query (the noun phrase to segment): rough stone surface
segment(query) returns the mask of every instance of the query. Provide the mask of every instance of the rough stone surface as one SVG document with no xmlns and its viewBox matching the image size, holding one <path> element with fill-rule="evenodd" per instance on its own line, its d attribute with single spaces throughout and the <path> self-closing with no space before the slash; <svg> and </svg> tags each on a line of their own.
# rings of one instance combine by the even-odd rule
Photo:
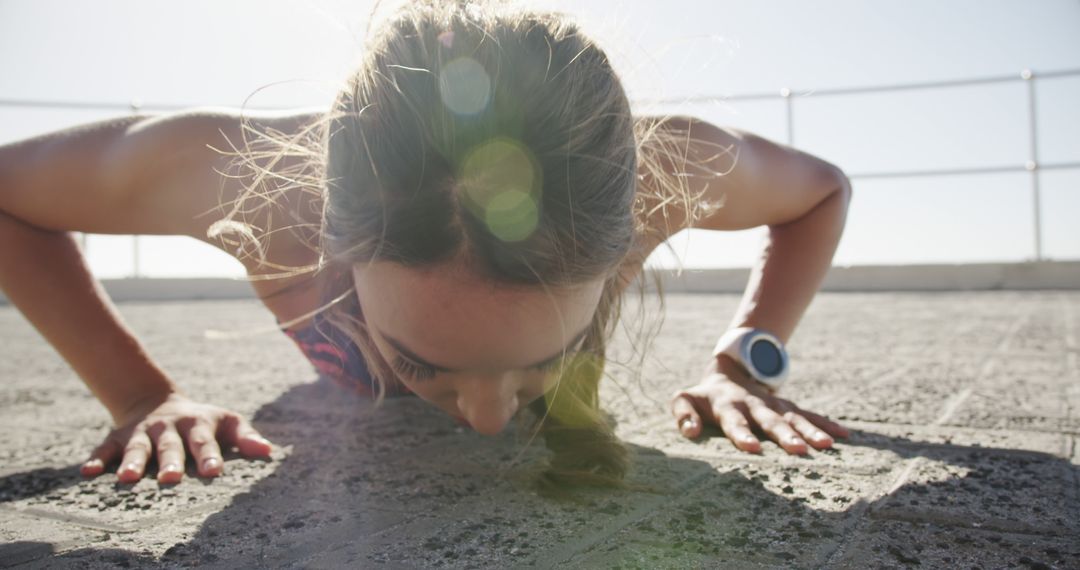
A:
<svg viewBox="0 0 1080 570">
<path fill-rule="evenodd" d="M 415 398 L 391 400 L 380 408 L 317 377 L 269 314 L 251 301 L 121 304 L 119 309 L 155 358 L 190 395 L 243 412 L 276 446 L 270 461 L 248 461 L 229 453 L 222 478 L 201 480 L 190 466 L 182 484 L 164 486 L 151 479 L 123 486 L 110 474 L 83 481 L 77 466 L 109 430 L 109 417 L 64 363 L 12 306 L 0 307 L 0 543 L 0 567 L 288 567 L 482 568 L 491 567 L 682 568 L 1075 568 L 1080 567 L 1080 367 L 1080 292 L 1012 292 L 967 293 L 855 293 L 818 295 L 790 344 L 794 376 L 784 395 L 808 409 L 839 418 L 853 433 L 830 450 L 795 458 L 769 442 L 758 456 L 739 452 L 715 427 L 693 442 L 679 436 L 665 404 L 673 391 L 696 381 L 715 341 L 739 301 L 736 295 L 669 295 L 662 327 L 643 361 L 635 361 L 636 304 L 627 305 L 628 326 L 610 347 L 610 377 L 601 397 L 636 460 L 628 491 L 585 491 L 569 502 L 541 498 L 529 482 L 548 453 L 522 425 L 494 438 L 479 437 Z"/>
</svg>

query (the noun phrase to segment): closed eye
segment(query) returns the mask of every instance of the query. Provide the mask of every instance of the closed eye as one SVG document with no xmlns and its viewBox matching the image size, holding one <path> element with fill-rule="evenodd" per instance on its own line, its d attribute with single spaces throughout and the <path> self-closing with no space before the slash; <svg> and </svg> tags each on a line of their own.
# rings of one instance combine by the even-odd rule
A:
<svg viewBox="0 0 1080 570">
<path fill-rule="evenodd" d="M 427 380 L 433 378 L 437 372 L 435 368 L 410 361 L 405 359 L 400 355 L 394 358 L 392 365 L 394 369 L 398 373 L 416 380 Z M 551 359 L 546 362 L 527 368 L 533 370 L 544 372 L 552 372 L 557 371 L 562 368 L 563 364 L 572 357 L 574 353 L 567 353 L 566 355 Z"/>
<path fill-rule="evenodd" d="M 394 360 L 392 365 L 395 371 L 402 375 L 407 376 L 416 380 L 427 380 L 433 378 L 437 371 L 433 367 L 422 365 L 406 360 L 398 355 Z"/>
<path fill-rule="evenodd" d="M 383 333 L 379 333 L 398 354 L 391 365 L 393 369 L 405 375 L 420 379 L 429 379 L 439 372 L 456 372 L 456 370 L 436 365 L 425 361 L 407 348 L 402 342 Z M 590 328 L 586 328 L 577 334 L 572 342 L 559 354 L 542 363 L 529 366 L 523 369 L 545 371 L 559 368 L 560 363 L 564 361 L 569 356 L 578 352 L 584 343 Z"/>
</svg>

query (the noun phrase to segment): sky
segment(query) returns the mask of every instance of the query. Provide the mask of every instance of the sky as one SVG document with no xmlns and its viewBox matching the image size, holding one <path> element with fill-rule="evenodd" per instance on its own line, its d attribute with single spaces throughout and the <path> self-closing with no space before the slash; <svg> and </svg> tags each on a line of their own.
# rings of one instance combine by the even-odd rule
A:
<svg viewBox="0 0 1080 570">
<path fill-rule="evenodd" d="M 865 177 L 876 173 L 1022 166 L 1032 158 L 1027 81 L 839 95 L 832 90 L 991 77 L 1019 77 L 1022 69 L 1034 70 L 1038 164 L 1080 163 L 1080 75 L 1039 79 L 1041 73 L 1080 69 L 1080 0 L 793 0 L 691 1 L 533 0 L 524 4 L 561 10 L 571 15 L 610 55 L 639 114 L 677 111 L 788 143 L 784 99 L 723 100 L 745 94 L 793 93 L 793 146 L 837 164 L 852 177 L 855 193 L 835 265 L 1027 261 L 1035 257 L 1035 210 L 1030 172 L 1016 172 L 887 178 Z M 358 60 L 373 1 L 315 0 L 150 1 L 0 0 L 0 143 L 119 114 L 134 100 L 145 106 L 237 106 L 287 108 L 326 105 Z M 1080 168 L 1039 171 L 1042 258 L 1080 260 Z M 758 257 L 765 228 L 739 232 L 696 231 L 677 235 L 649 261 L 655 266 L 746 267 Z M 149 277 L 242 275 L 239 264 L 216 249 L 188 238 L 140 237 L 138 273 Z M 132 239 L 120 236 L 89 236 L 86 256 L 99 277 L 126 276 L 134 271 Z M 14 100 L 108 103 L 119 107 L 103 110 L 14 107 L 2 102 Z M 686 97 L 719 97 L 704 103 L 686 103 Z"/>
</svg>

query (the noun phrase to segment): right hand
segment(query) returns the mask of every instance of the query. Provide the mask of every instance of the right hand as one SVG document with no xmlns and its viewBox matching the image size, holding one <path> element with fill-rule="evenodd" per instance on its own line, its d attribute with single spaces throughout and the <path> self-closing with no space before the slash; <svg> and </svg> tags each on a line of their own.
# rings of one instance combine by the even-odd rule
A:
<svg viewBox="0 0 1080 570">
<path fill-rule="evenodd" d="M 705 422 L 718 426 L 738 449 L 752 453 L 761 453 L 761 441 L 753 434 L 751 426 L 756 426 L 790 454 L 802 455 L 808 452 L 807 444 L 818 450 L 831 448 L 835 437 L 847 438 L 850 434 L 847 428 L 825 417 L 801 408 L 791 401 L 777 397 L 759 384 L 739 365 L 725 356 L 712 359 L 704 377 L 697 385 L 675 392 L 671 404 L 671 409 L 679 429 L 685 437 L 692 439 L 700 436 Z"/>
<path fill-rule="evenodd" d="M 141 479 L 153 452 L 159 465 L 157 481 L 168 484 L 179 482 L 183 476 L 185 463 L 185 446 L 194 458 L 198 475 L 202 477 L 215 477 L 221 474 L 223 466 L 220 444 L 230 447 L 235 446 L 244 457 L 252 458 L 269 456 L 272 448 L 270 442 L 264 438 L 240 415 L 216 406 L 196 402 L 173 392 L 162 402 L 148 404 L 146 410 L 135 410 L 129 415 L 130 419 L 112 431 L 81 468 L 83 477 L 94 477 L 104 472 L 107 465 L 120 459 L 120 466 L 116 473 L 121 483 L 134 483 Z"/>
</svg>

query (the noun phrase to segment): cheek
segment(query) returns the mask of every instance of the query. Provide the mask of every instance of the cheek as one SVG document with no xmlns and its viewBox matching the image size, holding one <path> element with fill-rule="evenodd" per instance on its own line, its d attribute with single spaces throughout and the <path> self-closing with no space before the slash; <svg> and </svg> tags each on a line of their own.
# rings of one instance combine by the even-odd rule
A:
<svg viewBox="0 0 1080 570">
<path fill-rule="evenodd" d="M 418 380 L 402 374 L 396 374 L 396 378 L 416 396 L 425 401 L 436 405 L 441 408 L 456 401 L 453 390 L 448 388 L 448 384 L 445 380 L 443 376 L 438 374 L 434 377 L 422 380 Z"/>
</svg>

